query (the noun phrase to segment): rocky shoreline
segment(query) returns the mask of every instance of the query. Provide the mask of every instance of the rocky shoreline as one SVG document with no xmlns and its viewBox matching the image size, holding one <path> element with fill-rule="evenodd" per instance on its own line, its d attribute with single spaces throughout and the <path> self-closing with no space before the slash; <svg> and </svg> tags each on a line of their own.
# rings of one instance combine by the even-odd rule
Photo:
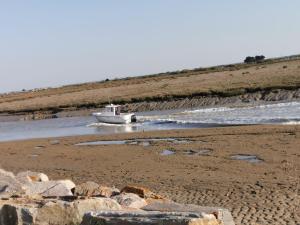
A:
<svg viewBox="0 0 300 225">
<path fill-rule="evenodd" d="M 49 180 L 48 176 L 42 173 L 32 172 L 31 171 L 21 172 L 16 175 L 10 172 L 0 169 L 0 225 L 62 225 L 60 224 L 69 225 L 113 225 L 117 224 L 132 225 L 150 225 L 162 224 L 185 225 L 234 225 L 232 217 L 229 211 L 223 208 L 211 207 L 202 207 L 195 205 L 189 205 L 179 204 L 160 196 L 145 188 L 133 186 L 126 186 L 120 190 L 116 188 L 101 186 L 94 182 L 86 182 L 76 186 L 71 180 Z"/>
<path fill-rule="evenodd" d="M 267 103 L 283 101 L 292 101 L 300 99 L 300 88 L 294 90 L 280 89 L 276 89 L 259 91 L 253 92 L 232 96 L 225 97 L 216 95 L 214 96 L 197 96 L 189 98 L 187 96 L 186 98 L 162 101 L 142 102 L 125 104 L 124 108 L 128 111 L 140 112 L 143 111 L 164 110 L 185 109 L 201 107 L 221 106 L 232 105 L 242 105 L 246 103 Z"/>
</svg>

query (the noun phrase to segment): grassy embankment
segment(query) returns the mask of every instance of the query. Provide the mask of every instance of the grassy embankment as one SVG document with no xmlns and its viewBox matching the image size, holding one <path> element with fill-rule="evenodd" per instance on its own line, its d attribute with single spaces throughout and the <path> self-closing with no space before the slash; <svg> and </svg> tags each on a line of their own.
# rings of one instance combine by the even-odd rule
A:
<svg viewBox="0 0 300 225">
<path fill-rule="evenodd" d="M 109 101 L 113 103 L 130 103 L 146 101 L 157 101 L 187 98 L 198 96 L 219 96 L 221 97 L 232 96 L 264 90 L 280 89 L 295 89 L 300 87 L 300 55 L 296 56 L 265 60 L 263 63 L 255 64 L 246 64 L 242 63 L 205 68 L 198 68 L 190 70 L 184 70 L 137 77 L 118 79 L 113 80 L 78 84 L 46 89 L 37 91 L 33 91 L 5 94 L 0 95 L 0 113 L 28 113 L 38 111 L 49 111 L 53 113 L 68 109 L 77 110 L 75 109 L 101 107 Z"/>
</svg>

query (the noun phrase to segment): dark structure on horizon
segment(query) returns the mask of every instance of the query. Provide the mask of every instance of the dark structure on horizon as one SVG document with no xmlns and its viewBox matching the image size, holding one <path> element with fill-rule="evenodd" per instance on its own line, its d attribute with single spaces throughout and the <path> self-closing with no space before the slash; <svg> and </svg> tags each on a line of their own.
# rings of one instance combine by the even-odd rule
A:
<svg viewBox="0 0 300 225">
<path fill-rule="evenodd" d="M 244 63 L 250 64 L 251 63 L 260 63 L 264 61 L 265 60 L 265 56 L 263 55 L 258 55 L 254 57 L 250 56 L 247 56 L 245 60 L 244 59 Z"/>
</svg>

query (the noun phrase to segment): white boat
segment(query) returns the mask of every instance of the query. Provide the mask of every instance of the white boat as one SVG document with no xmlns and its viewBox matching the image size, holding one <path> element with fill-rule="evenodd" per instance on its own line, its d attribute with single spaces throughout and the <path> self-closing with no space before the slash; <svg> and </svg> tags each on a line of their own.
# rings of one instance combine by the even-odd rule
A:
<svg viewBox="0 0 300 225">
<path fill-rule="evenodd" d="M 121 113 L 121 106 L 119 105 L 109 104 L 111 105 L 107 105 L 103 111 L 94 113 L 93 114 L 99 122 L 105 123 L 116 124 L 127 124 L 131 123 L 136 122 L 136 117 L 134 113 Z"/>
</svg>

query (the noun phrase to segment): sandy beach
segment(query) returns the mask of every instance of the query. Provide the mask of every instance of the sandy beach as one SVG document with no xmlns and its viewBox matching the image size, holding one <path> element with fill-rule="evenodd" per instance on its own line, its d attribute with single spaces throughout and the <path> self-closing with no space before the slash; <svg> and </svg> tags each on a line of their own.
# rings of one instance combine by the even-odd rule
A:
<svg viewBox="0 0 300 225">
<path fill-rule="evenodd" d="M 6 142 L 0 142 L 1 155 L 0 160 L 1 167 L 9 171 L 17 172 L 27 170 L 44 172 L 54 179 L 62 179 L 69 178 L 78 184 L 87 181 L 93 181 L 112 186 L 121 187 L 130 184 L 147 187 L 160 194 L 182 203 L 190 203 L 208 206 L 219 206 L 228 208 L 233 214 L 236 224 L 300 224 L 299 196 L 300 166 L 300 127 L 296 125 L 268 126 L 259 125 L 257 126 L 243 126 L 216 128 L 162 131 L 145 132 L 102 136 L 96 135 L 41 139 Z M 126 144 L 112 145 L 75 146 L 77 143 L 100 140 L 132 140 Z M 257 156 L 258 161 L 252 162 L 231 159 L 231 155 L 244 154 Z M 171 138 L 175 140 L 140 140 L 138 139 Z M 173 155 L 160 155 L 165 150 L 170 150 Z"/>
<path fill-rule="evenodd" d="M 0 225 L 245 225 L 300 225 L 300 28 L 300 1 L 136 1 L 18 1 L 3 1 L 0 8 L 1 28 L 0 75 L 1 79 L 0 92 Z"/>
</svg>

